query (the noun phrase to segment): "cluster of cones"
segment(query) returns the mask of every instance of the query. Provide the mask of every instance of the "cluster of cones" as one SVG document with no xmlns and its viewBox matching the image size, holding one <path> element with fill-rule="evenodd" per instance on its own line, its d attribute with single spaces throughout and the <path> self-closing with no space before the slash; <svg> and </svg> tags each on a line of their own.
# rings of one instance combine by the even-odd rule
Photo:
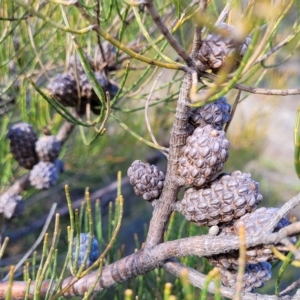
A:
<svg viewBox="0 0 300 300">
<path fill-rule="evenodd" d="M 178 163 L 177 175 L 181 177 L 187 187 L 182 199 L 175 202 L 173 209 L 179 212 L 189 221 L 201 226 L 206 225 L 211 229 L 210 233 L 221 236 L 226 240 L 239 235 L 239 227 L 244 223 L 247 237 L 256 234 L 263 230 L 278 209 L 274 208 L 257 207 L 262 200 L 262 196 L 259 192 L 259 184 L 251 178 L 251 174 L 235 171 L 230 174 L 222 173 L 221 172 L 228 157 L 230 144 L 223 129 L 226 123 L 230 121 L 231 106 L 227 103 L 226 98 L 222 97 L 216 101 L 201 107 L 190 110 L 189 125 L 191 132 L 182 151 Z M 237 38 L 235 27 L 222 23 L 215 28 L 215 32 L 209 35 L 203 40 L 197 57 L 206 69 L 216 73 L 222 68 L 226 68 L 230 72 L 237 68 L 251 41 L 250 37 L 240 42 Z M 246 267 L 243 282 L 244 291 L 250 291 L 261 286 L 271 278 L 271 262 L 277 259 L 269 248 L 264 246 L 247 249 L 246 254 Z M 136 194 L 149 201 L 159 198 L 163 188 L 164 178 L 163 173 L 154 167 L 136 160 L 128 170 L 128 176 Z M 207 258 L 211 265 L 220 268 L 222 285 L 234 288 L 237 280 L 238 261 L 239 255 L 238 250 L 224 254 L 216 255 Z M 273 231 L 277 231 L 290 224 L 284 217 Z M 284 251 L 283 245 L 276 245 Z M 291 242 L 295 243 L 295 239 L 291 238 Z"/>
</svg>

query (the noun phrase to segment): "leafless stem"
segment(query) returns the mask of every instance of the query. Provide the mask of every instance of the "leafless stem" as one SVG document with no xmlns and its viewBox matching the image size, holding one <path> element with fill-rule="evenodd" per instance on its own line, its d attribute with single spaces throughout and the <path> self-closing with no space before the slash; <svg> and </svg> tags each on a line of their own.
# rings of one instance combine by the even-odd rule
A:
<svg viewBox="0 0 300 300">
<path fill-rule="evenodd" d="M 182 47 L 174 38 L 166 26 L 163 22 L 156 9 L 153 3 L 153 0 L 148 0 L 144 3 L 147 8 L 154 22 L 161 32 L 165 37 L 169 43 L 181 58 L 186 62 L 188 66 L 193 66 L 194 64 L 193 60 L 191 58 Z"/>
<path fill-rule="evenodd" d="M 75 127 L 76 126 L 72 123 L 65 121 L 60 128 L 56 136 L 57 139 L 63 144 L 68 138 Z"/>
<path fill-rule="evenodd" d="M 239 90 L 236 97 L 233 105 L 232 108 L 230 116 L 230 120 L 229 121 L 225 126 L 224 132 L 225 131 L 227 133 L 229 127 L 233 119 L 233 117 L 236 111 L 237 105 L 238 105 L 241 93 L 241 90 Z"/>
<path fill-rule="evenodd" d="M 216 21 L 215 25 L 217 25 L 225 21 L 227 18 L 231 8 L 232 2 L 232 0 L 227 0 L 226 4 L 224 8 L 219 16 L 217 21 Z"/>
<path fill-rule="evenodd" d="M 194 35 L 193 39 L 192 52 L 191 56 L 194 58 L 195 58 L 201 46 L 202 38 L 201 39 L 202 33 L 202 27 L 200 22 L 196 22 L 198 21 L 197 19 L 194 27 Z M 207 5 L 207 0 L 200 0 L 198 6 L 199 4 L 199 11 L 198 15 L 200 19 L 204 13 L 205 13 Z"/>
<path fill-rule="evenodd" d="M 281 207 L 273 216 L 269 223 L 264 230 L 266 231 L 264 232 L 272 232 L 280 220 L 285 216 L 293 209 L 300 204 L 300 192 L 299 194 L 290 200 Z"/>
<path fill-rule="evenodd" d="M 240 84 L 235 84 L 234 87 L 236 89 L 254 94 L 272 95 L 287 96 L 292 95 L 296 95 L 300 94 L 300 89 L 288 89 L 282 90 L 284 89 L 279 90 L 275 89 L 266 89 L 253 87 L 247 86 Z M 205 78 L 208 78 L 215 81 L 216 79 L 217 81 L 217 76 L 212 74 L 204 73 L 200 75 Z"/>
<path fill-rule="evenodd" d="M 298 27 L 293 32 L 277 45 L 272 48 L 265 54 L 256 60 L 254 64 L 255 65 L 263 61 L 269 57 L 274 53 L 279 50 L 287 44 L 293 39 L 294 39 L 297 34 L 298 34 L 300 30 L 300 26 L 296 26 Z"/>
<path fill-rule="evenodd" d="M 154 204 L 154 209 L 152 218 L 150 224 L 145 246 L 147 248 L 152 247 L 162 242 L 164 231 L 172 210 L 172 204 L 176 199 L 181 185 L 174 177 L 177 171 L 177 163 L 179 159 L 181 150 L 185 143 L 188 134 L 187 123 L 189 111 L 189 107 L 186 105 L 190 102 L 189 97 L 192 82 L 191 75 L 186 73 L 181 88 L 176 111 L 175 118 L 171 132 L 169 154 L 168 164 L 166 178 L 161 196 Z"/>
<path fill-rule="evenodd" d="M 297 280 L 290 285 L 280 293 L 280 296 L 283 296 L 288 293 L 295 289 L 299 288 L 300 286 L 300 279 Z"/>
</svg>

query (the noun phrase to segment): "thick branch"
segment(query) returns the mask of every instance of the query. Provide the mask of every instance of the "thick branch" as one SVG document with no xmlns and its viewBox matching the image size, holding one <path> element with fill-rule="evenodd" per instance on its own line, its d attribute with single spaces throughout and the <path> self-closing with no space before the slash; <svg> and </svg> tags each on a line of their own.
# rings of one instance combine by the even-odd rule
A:
<svg viewBox="0 0 300 300">
<path fill-rule="evenodd" d="M 227 239 L 222 236 L 214 236 L 206 235 L 195 237 L 185 238 L 174 241 L 167 242 L 156 246 L 150 249 L 143 249 L 103 268 L 102 275 L 96 285 L 95 291 L 100 291 L 131 278 L 144 274 L 163 264 L 165 260 L 173 257 L 194 256 L 209 256 L 227 252 L 238 249 L 239 245 L 239 237 L 231 237 Z M 300 232 L 300 221 L 281 229 L 278 233 L 266 234 L 262 233 L 258 235 L 246 238 L 246 242 L 247 248 L 259 245 L 277 244 L 284 238 L 294 235 Z M 95 271 L 90 273 L 75 283 L 63 296 L 74 296 L 83 295 L 95 281 L 99 271 Z M 23 299 L 26 291 L 26 282 L 14 282 L 12 288 L 12 295 L 11 299 Z M 0 299 L 4 299 L 8 289 L 8 283 L 4 282 L 0 284 Z M 45 295 L 49 285 L 49 281 L 44 281 L 41 290 L 41 296 Z M 73 276 L 63 280 L 63 287 L 69 284 L 73 280 Z M 29 298 L 32 299 L 34 291 L 34 281 L 31 285 Z"/>
<path fill-rule="evenodd" d="M 181 149 L 185 144 L 188 133 L 188 118 L 189 108 L 187 104 L 190 103 L 189 96 L 191 85 L 191 74 L 186 73 L 181 86 L 175 117 L 175 118 L 171 132 L 168 164 L 166 178 L 163 190 L 161 195 L 154 205 L 153 217 L 151 219 L 145 247 L 147 248 L 152 247 L 162 242 L 164 231 L 172 210 L 172 204 L 176 199 L 181 185 L 174 179 L 177 171 L 177 163 L 180 156 Z"/>
</svg>

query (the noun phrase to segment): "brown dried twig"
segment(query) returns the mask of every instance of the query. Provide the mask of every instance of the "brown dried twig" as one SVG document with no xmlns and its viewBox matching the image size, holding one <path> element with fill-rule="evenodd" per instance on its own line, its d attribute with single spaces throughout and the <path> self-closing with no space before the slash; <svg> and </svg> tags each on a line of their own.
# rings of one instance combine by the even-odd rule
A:
<svg viewBox="0 0 300 300">
<path fill-rule="evenodd" d="M 300 94 L 300 89 L 266 89 L 254 87 L 247 86 L 242 84 L 235 84 L 233 88 L 236 89 L 254 94 L 270 95 L 287 96 L 292 95 L 296 95 Z M 200 72 L 202 73 L 200 74 L 202 77 L 210 79 L 214 81 L 217 80 L 218 76 L 204 72 Z"/>
<path fill-rule="evenodd" d="M 153 0 L 146 0 L 148 1 L 144 1 L 144 3 L 148 10 L 154 22 L 169 43 L 172 47 L 182 59 L 186 62 L 187 66 L 194 66 L 194 63 L 190 56 L 187 53 L 182 47 L 175 39 L 170 32 L 167 27 L 163 22 L 158 13 L 153 3 Z"/>
<path fill-rule="evenodd" d="M 201 46 L 202 38 L 202 27 L 200 24 L 200 22 L 195 22 L 194 29 L 193 43 L 192 46 L 191 56 L 195 59 L 197 54 L 198 53 Z M 207 5 L 207 0 L 200 0 L 198 5 L 199 7 L 199 11 L 198 15 L 200 19 L 204 13 L 205 13 Z"/>
</svg>

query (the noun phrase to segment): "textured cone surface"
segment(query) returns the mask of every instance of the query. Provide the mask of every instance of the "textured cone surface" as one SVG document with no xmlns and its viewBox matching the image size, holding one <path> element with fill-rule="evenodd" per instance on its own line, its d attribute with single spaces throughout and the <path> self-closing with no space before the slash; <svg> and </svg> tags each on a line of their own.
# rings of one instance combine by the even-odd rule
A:
<svg viewBox="0 0 300 300">
<path fill-rule="evenodd" d="M 88 249 L 89 241 L 89 233 L 80 233 L 79 244 L 79 250 L 78 255 L 77 268 L 81 268 L 80 267 L 84 262 L 85 256 Z M 99 252 L 99 248 L 97 239 L 96 239 L 93 235 L 91 244 L 90 253 L 87 259 L 85 266 L 85 268 L 87 268 L 93 264 L 98 258 L 100 254 Z M 76 236 L 73 240 L 72 249 L 72 261 L 74 262 L 76 259 L 77 242 L 77 238 Z"/>
<path fill-rule="evenodd" d="M 255 235 L 264 230 L 273 216 L 278 210 L 278 208 L 268 208 L 262 207 L 251 213 L 247 213 L 242 217 L 234 222 L 233 225 L 221 227 L 219 235 L 230 239 L 233 236 L 237 237 L 239 229 L 242 223 L 245 225 L 246 235 L 247 236 Z M 250 264 L 257 264 L 261 262 L 264 262 L 277 260 L 277 257 L 273 253 L 271 249 L 267 246 L 257 246 L 246 249 L 246 262 Z M 223 268 L 238 269 L 238 259 L 239 255 L 237 250 L 232 252 L 208 257 L 208 261 L 209 261 L 211 265 Z M 275 228 L 274 231 L 275 233 L 284 227 L 288 226 L 290 223 L 286 218 L 282 218 L 279 222 Z M 275 247 L 282 252 L 287 252 L 286 248 L 279 244 Z M 296 242 L 295 238 L 290 238 L 291 243 L 295 243 Z"/>
<path fill-rule="evenodd" d="M 216 28 L 217 32 L 208 35 L 203 41 L 200 49 L 198 54 L 198 58 L 203 64 L 205 69 L 211 69 L 214 73 L 218 72 L 220 68 L 224 67 L 228 68 L 230 72 L 234 71 L 238 66 L 244 55 L 248 47 L 251 42 L 251 38 L 247 37 L 244 41 L 238 41 L 238 34 L 236 28 L 225 23 L 220 23 Z"/>
<path fill-rule="evenodd" d="M 6 219 L 9 219 L 13 217 L 18 217 L 23 214 L 25 207 L 24 201 L 23 201 L 21 196 L 19 195 L 12 194 L 7 192 L 7 193 L 2 194 L 0 198 L 0 212 L 4 215 Z"/>
<path fill-rule="evenodd" d="M 58 156 L 60 152 L 61 148 L 61 142 L 57 140 L 55 136 L 47 136 L 47 135 L 39 138 L 37 142 L 36 141 L 35 149 L 38 156 L 41 161 L 48 161 L 53 162 Z"/>
<path fill-rule="evenodd" d="M 38 161 L 37 155 L 35 151 L 35 142 L 37 141 L 37 137 L 31 125 L 27 123 L 20 123 L 12 126 L 9 130 L 6 137 L 10 140 L 10 150 L 14 157 L 21 166 L 27 169 L 31 169 Z"/>
<path fill-rule="evenodd" d="M 131 184 L 133 185 L 134 190 L 137 195 L 141 197 L 145 200 L 150 201 L 159 198 L 164 184 L 165 177 L 164 173 L 159 170 L 156 166 L 136 160 L 132 164 L 129 168 L 127 173 Z"/>
<path fill-rule="evenodd" d="M 53 96 L 63 105 L 65 106 L 76 107 L 76 106 L 78 102 L 78 94 L 76 85 L 76 81 L 73 77 L 68 74 L 58 74 L 57 76 L 52 79 L 48 85 L 48 88 Z"/>
<path fill-rule="evenodd" d="M 272 265 L 266 262 L 264 262 L 255 265 L 251 264 L 246 265 L 245 272 L 242 283 L 243 285 L 243 291 L 247 292 L 251 292 L 256 288 L 263 287 L 264 283 L 271 279 L 272 271 Z M 223 285 L 230 288 L 235 289 L 237 278 L 237 270 L 220 269 L 221 281 Z"/>
<path fill-rule="evenodd" d="M 35 165 L 31 171 L 29 176 L 30 184 L 37 189 L 48 189 L 55 184 L 59 176 L 59 169 L 58 171 L 57 166 L 55 163 L 49 162 L 40 161 L 39 163 Z"/>
<path fill-rule="evenodd" d="M 212 226 L 221 223 L 227 223 L 244 215 L 248 212 L 254 211 L 262 200 L 262 196 L 259 192 L 259 184 L 251 178 L 250 174 L 235 171 L 228 175 L 224 175 L 210 184 L 208 188 L 201 189 L 191 188 L 187 189 L 182 200 L 175 203 L 174 209 L 184 215 L 186 219 L 195 223 L 200 226 L 205 225 Z"/>
<path fill-rule="evenodd" d="M 223 169 L 224 163 L 229 156 L 228 151 L 230 144 L 228 140 L 226 139 L 224 131 L 219 131 L 215 129 L 210 125 L 196 128 L 192 135 L 188 137 L 185 145 L 182 150 L 182 154 L 179 160 L 179 165 L 178 170 L 181 177 L 184 178 L 186 185 L 192 184 L 199 187 L 208 182 L 214 180 L 219 172 Z"/>
<path fill-rule="evenodd" d="M 231 106 L 227 102 L 225 97 L 221 97 L 217 101 L 210 103 L 198 108 L 192 109 L 191 114 L 189 121 L 192 125 L 202 127 L 206 126 L 208 124 L 212 125 L 216 130 L 222 130 L 223 126 L 230 120 L 230 114 Z"/>
</svg>

